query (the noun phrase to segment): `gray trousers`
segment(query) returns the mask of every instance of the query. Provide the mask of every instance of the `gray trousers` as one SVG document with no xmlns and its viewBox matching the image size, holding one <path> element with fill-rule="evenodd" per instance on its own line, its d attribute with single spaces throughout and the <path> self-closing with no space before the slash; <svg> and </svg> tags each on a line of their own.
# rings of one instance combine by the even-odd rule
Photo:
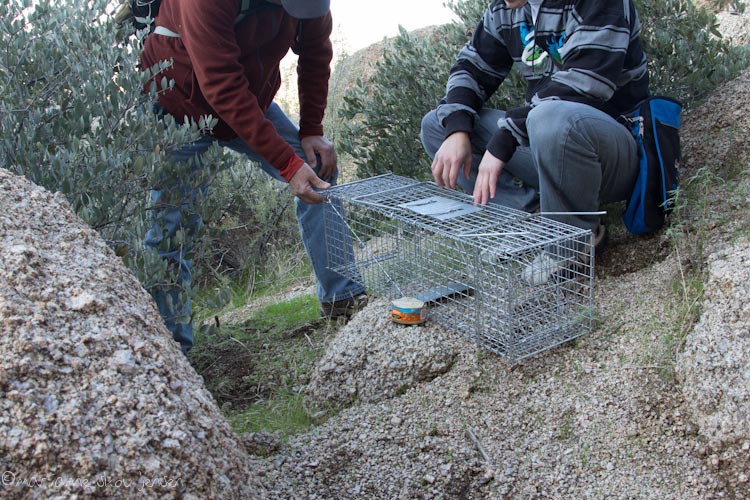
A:
<svg viewBox="0 0 750 500">
<path fill-rule="evenodd" d="M 532 109 L 527 118 L 529 147 L 519 147 L 504 169 L 498 182 L 496 197 L 491 202 L 530 212 L 538 208 L 543 212 L 597 212 L 603 204 L 625 200 L 630 195 L 638 173 L 638 156 L 635 141 L 628 129 L 605 113 L 587 105 L 559 100 L 542 102 Z M 505 111 L 483 108 L 471 137 L 473 153 L 472 171 L 468 179 L 460 171 L 457 185 L 466 192 L 472 194 L 479 165 L 487 144 L 497 127 L 497 121 L 505 115 Z M 421 130 L 421 142 L 432 159 L 446 137 L 434 109 L 423 118 Z M 585 229 L 595 230 L 600 217 L 592 215 L 552 215 L 548 217 Z"/>
</svg>

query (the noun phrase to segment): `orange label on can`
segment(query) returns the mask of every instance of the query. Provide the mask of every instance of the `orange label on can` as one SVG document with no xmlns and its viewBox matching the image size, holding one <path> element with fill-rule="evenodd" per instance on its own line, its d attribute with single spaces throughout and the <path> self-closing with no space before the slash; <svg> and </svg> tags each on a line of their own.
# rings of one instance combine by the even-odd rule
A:
<svg viewBox="0 0 750 500">
<path fill-rule="evenodd" d="M 424 303 L 417 299 L 407 298 L 403 298 L 394 301 L 390 308 L 390 312 L 391 318 L 394 322 L 406 324 L 418 324 L 424 322 Z"/>
</svg>

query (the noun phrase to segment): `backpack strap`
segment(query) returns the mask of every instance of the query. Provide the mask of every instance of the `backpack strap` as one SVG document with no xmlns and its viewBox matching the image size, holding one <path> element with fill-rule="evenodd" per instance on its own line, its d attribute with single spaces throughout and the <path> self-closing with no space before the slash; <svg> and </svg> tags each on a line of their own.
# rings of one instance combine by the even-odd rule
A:
<svg viewBox="0 0 750 500">
<path fill-rule="evenodd" d="M 263 1 L 259 2 L 252 0 L 241 0 L 239 13 L 234 22 L 234 25 L 237 25 L 247 17 L 254 14 L 262 9 L 262 8 L 267 2 Z M 152 33 L 175 38 L 180 38 L 179 34 L 165 27 L 157 25 Z"/>
<path fill-rule="evenodd" d="M 236 25 L 248 16 L 256 11 L 260 9 L 260 5 L 252 6 L 253 0 L 241 0 L 240 5 L 239 13 L 235 20 L 234 24 Z"/>
</svg>

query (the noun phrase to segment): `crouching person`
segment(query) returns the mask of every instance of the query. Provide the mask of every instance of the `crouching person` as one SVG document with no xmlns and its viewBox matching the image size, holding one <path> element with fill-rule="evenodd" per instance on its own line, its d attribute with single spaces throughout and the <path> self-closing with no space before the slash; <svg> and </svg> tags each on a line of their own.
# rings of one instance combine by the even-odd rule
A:
<svg viewBox="0 0 750 500">
<path fill-rule="evenodd" d="M 630 110 L 649 95 L 647 64 L 641 43 L 639 19 L 632 0 L 605 2 L 594 0 L 495 0 L 488 6 L 472 38 L 459 53 L 448 77 L 447 90 L 438 107 L 422 119 L 421 141 L 431 158 L 434 181 L 442 187 L 459 188 L 472 195 L 477 204 L 495 203 L 530 212 L 539 210 L 553 219 L 592 231 L 597 248 L 605 244 L 606 230 L 596 213 L 602 204 L 624 200 L 631 194 L 638 172 L 638 154 L 633 136 L 616 118 Z M 504 81 L 515 64 L 527 83 L 524 106 L 503 111 L 485 107 L 485 103 Z M 525 279 L 535 284 L 543 283 L 564 265 L 562 258 L 544 252 L 524 272 Z"/>
</svg>

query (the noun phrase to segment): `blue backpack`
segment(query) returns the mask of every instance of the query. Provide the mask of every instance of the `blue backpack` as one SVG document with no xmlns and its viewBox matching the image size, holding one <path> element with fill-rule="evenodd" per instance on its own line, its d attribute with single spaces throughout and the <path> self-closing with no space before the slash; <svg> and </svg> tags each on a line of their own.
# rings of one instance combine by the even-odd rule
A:
<svg viewBox="0 0 750 500">
<path fill-rule="evenodd" d="M 646 234 L 657 230 L 664 226 L 667 217 L 674 209 L 674 196 L 679 184 L 680 139 L 679 135 L 682 104 L 674 98 L 660 96 L 652 96 L 641 102 L 633 111 L 622 117 L 622 121 L 631 131 L 636 141 L 639 153 L 639 173 L 632 193 L 628 201 L 623 220 L 629 232 L 633 234 Z"/>
</svg>

